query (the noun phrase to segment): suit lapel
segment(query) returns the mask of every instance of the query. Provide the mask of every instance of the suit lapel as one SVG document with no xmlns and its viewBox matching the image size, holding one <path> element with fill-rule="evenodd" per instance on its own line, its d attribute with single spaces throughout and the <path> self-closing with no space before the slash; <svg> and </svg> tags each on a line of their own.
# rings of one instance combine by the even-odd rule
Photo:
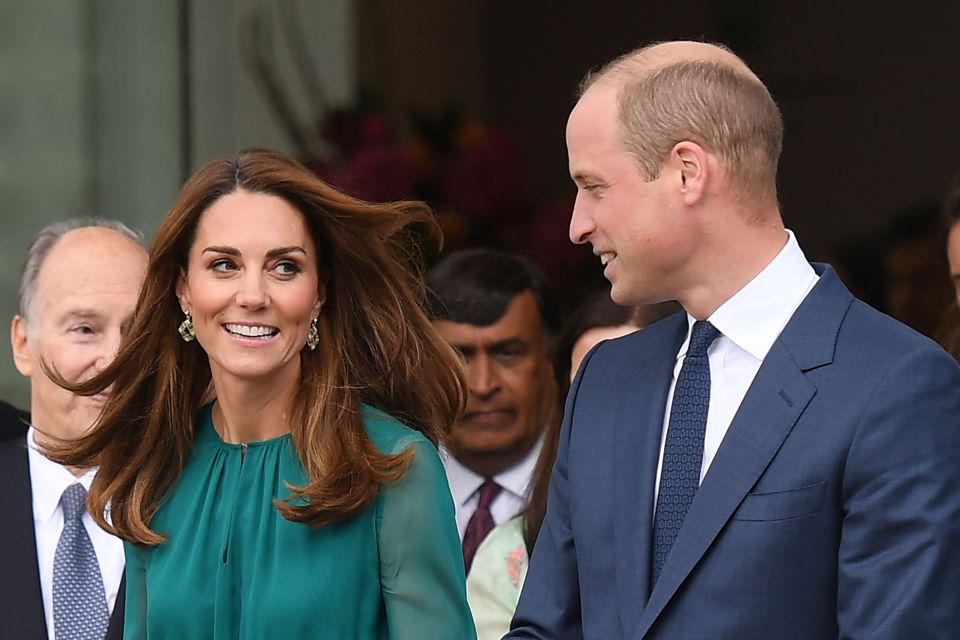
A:
<svg viewBox="0 0 960 640">
<path fill-rule="evenodd" d="M 730 427 L 690 508 L 642 617 L 639 632 L 643 635 L 703 555 L 737 507 L 765 470 L 814 394 L 816 390 L 782 348 L 776 344 L 767 357 Z"/>
<path fill-rule="evenodd" d="M 5 594 L 0 600 L 0 624 L 4 637 L 25 637 L 35 638 L 46 637 L 46 629 L 37 561 L 36 539 L 34 529 L 28 457 L 25 438 L 20 436 L 0 443 L 0 466 L 4 480 L 0 485 L 0 513 L 6 514 L 6 523 L 0 530 L 0 546 L 3 550 L 3 556 L 0 560 L 0 590 Z"/>
<path fill-rule="evenodd" d="M 814 265 L 821 279 L 798 309 L 767 355 L 731 424 L 686 517 L 656 586 L 652 593 L 633 637 L 642 638 L 707 550 L 743 499 L 764 472 L 816 392 L 805 371 L 831 362 L 841 321 L 853 299 L 828 266 Z M 646 536 L 649 547 L 649 520 Z"/>
<path fill-rule="evenodd" d="M 32 494 L 26 441 L 23 434 L 0 441 L 0 468 L 3 480 L 0 484 L 0 513 L 6 514 L 6 524 L 0 528 L 0 549 L 5 550 L 0 556 L 0 591 L 5 595 L 0 600 L 0 628 L 2 637 L 33 638 L 47 638 L 47 629 L 37 559 L 36 537 L 34 531 Z M 123 575 L 108 628 L 105 640 L 122 640 L 125 603 L 125 577 Z"/>
<path fill-rule="evenodd" d="M 617 491 L 621 494 L 614 522 L 614 536 L 617 555 L 616 574 L 622 625 L 628 637 L 639 621 L 639 615 L 649 593 L 652 520 L 654 506 L 652 488 L 655 483 L 666 400 L 677 352 L 687 330 L 686 314 L 665 320 L 664 337 L 647 343 L 649 350 L 638 354 L 636 359 L 629 363 L 626 393 L 621 394 L 615 418 L 614 478 L 621 479 Z"/>
</svg>

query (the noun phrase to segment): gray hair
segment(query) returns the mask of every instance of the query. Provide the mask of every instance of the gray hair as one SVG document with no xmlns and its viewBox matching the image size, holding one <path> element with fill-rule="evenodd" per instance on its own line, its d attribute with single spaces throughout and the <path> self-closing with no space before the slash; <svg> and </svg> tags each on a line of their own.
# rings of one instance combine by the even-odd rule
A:
<svg viewBox="0 0 960 640">
<path fill-rule="evenodd" d="M 18 289 L 18 314 L 27 320 L 29 325 L 33 324 L 30 314 L 36 295 L 38 275 L 45 259 L 58 240 L 70 231 L 86 228 L 101 228 L 113 230 L 131 239 L 139 245 L 143 246 L 143 235 L 122 222 L 110 219 L 85 217 L 51 223 L 41 229 L 34 238 L 29 247 L 22 266 Z"/>
</svg>

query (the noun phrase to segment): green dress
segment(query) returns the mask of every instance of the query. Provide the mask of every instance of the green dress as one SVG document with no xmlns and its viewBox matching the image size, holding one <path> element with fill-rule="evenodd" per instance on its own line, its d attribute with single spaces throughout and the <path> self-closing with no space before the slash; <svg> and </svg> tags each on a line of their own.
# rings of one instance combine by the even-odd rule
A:
<svg viewBox="0 0 960 640">
<path fill-rule="evenodd" d="M 408 428 L 384 413 L 364 405 L 364 422 L 372 442 L 381 452 L 396 453 L 411 447 L 416 453 L 408 472 L 398 481 L 381 489 L 377 500 L 358 516 L 346 522 L 318 528 L 285 520 L 271 502 L 288 495 L 285 484 L 304 485 L 306 478 L 289 435 L 246 445 L 242 455 L 241 446 L 223 442 L 212 426 L 211 404 L 199 410 L 194 449 L 176 485 L 169 492 L 152 522 L 151 528 L 168 536 L 167 542 L 150 549 L 127 544 L 125 638 L 160 640 L 218 639 L 456 640 L 476 638 L 466 599 L 462 558 L 450 494 L 436 448 L 418 432 Z"/>
</svg>

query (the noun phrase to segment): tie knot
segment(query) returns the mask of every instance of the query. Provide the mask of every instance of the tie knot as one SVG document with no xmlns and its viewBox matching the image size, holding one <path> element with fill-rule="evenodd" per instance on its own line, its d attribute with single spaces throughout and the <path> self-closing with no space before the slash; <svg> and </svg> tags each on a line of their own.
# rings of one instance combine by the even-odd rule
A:
<svg viewBox="0 0 960 640">
<path fill-rule="evenodd" d="M 478 509 L 483 509 L 488 510 L 495 499 L 501 490 L 501 488 L 495 481 L 487 479 L 481 486 L 479 492 Z"/>
<path fill-rule="evenodd" d="M 719 330 L 714 327 L 709 321 L 696 321 L 692 327 L 689 345 L 687 353 L 687 357 L 701 357 L 705 355 L 709 347 L 712 343 L 720 334 Z"/>
<path fill-rule="evenodd" d="M 65 521 L 78 521 L 86 510 L 86 501 L 87 491 L 81 483 L 74 483 L 64 490 L 61 499 L 61 504 L 63 511 Z"/>
</svg>

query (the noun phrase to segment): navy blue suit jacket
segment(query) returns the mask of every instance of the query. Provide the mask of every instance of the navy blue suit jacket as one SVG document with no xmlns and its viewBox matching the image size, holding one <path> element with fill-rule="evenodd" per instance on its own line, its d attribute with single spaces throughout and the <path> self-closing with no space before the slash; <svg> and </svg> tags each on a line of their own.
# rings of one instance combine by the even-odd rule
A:
<svg viewBox="0 0 960 640">
<path fill-rule="evenodd" d="M 688 326 L 681 313 L 625 338 L 601 344 L 585 362 L 569 393 L 547 510 L 509 638 L 565 639 L 777 639 L 863 638 L 896 640 L 960 638 L 960 367 L 935 344 L 853 298 L 829 267 L 815 265 L 821 277 L 771 348 L 744 399 L 697 494 L 655 588 L 650 592 L 650 558 L 654 487 L 667 393 L 676 357 Z"/>
</svg>

